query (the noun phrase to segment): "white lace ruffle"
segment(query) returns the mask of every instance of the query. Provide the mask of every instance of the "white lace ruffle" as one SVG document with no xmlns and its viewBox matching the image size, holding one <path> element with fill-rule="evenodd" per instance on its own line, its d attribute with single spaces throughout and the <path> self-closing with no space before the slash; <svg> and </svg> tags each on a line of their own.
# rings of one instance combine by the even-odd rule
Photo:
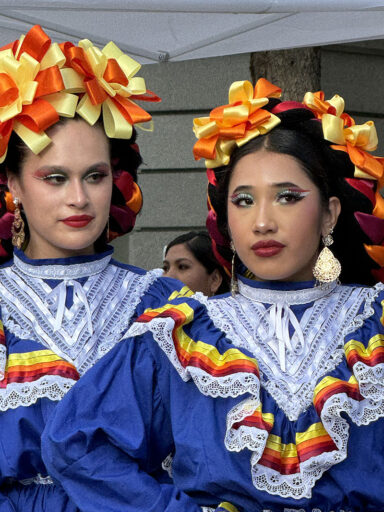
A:
<svg viewBox="0 0 384 512">
<path fill-rule="evenodd" d="M 2 318 L 5 328 L 17 338 L 36 340 L 59 356 L 73 364 L 82 375 L 116 344 L 128 327 L 140 301 L 148 289 L 160 276 L 162 271 L 157 269 L 141 275 L 104 260 L 83 264 L 81 269 L 74 269 L 69 265 L 60 270 L 59 275 L 66 271 L 66 279 L 74 273 L 85 273 L 98 270 L 103 266 L 101 271 L 92 275 L 82 284 L 76 282 L 77 288 L 82 287 L 82 301 L 78 293 L 73 295 L 72 305 L 67 307 L 64 300 L 59 300 L 60 294 L 52 293 L 52 287 L 42 279 L 25 274 L 15 265 L 0 269 L 0 295 L 2 299 Z M 66 295 L 68 289 L 72 286 L 70 281 L 63 281 L 57 285 Z M 44 274 L 44 266 L 41 266 L 39 272 Z M 46 271 L 52 273 L 52 269 L 48 267 Z M 2 361 L 0 353 L 0 366 Z"/>
<path fill-rule="evenodd" d="M 171 318 L 155 318 L 146 323 L 135 323 L 127 330 L 126 337 L 138 336 L 149 331 L 152 333 L 154 339 L 167 356 L 171 363 L 185 382 L 192 378 L 195 384 L 201 393 L 208 396 L 225 398 L 228 397 L 236 397 L 246 393 L 258 396 L 260 389 L 259 380 L 256 375 L 244 372 L 240 372 L 225 376 L 219 377 L 214 377 L 207 373 L 203 369 L 191 366 L 183 367 L 177 355 L 172 334 L 175 326 L 175 321 Z"/>
<path fill-rule="evenodd" d="M 297 499 L 310 498 L 315 484 L 330 467 L 341 462 L 346 459 L 349 434 L 349 425 L 347 420 L 342 417 L 342 413 L 346 413 L 353 422 L 358 425 L 366 425 L 384 416 L 384 404 L 383 395 L 379 401 L 367 398 L 362 401 L 351 399 L 344 392 L 332 396 L 324 403 L 321 415 L 322 424 L 336 446 L 337 450 L 326 452 L 300 463 L 300 472 L 290 475 L 283 475 L 272 469 L 258 463 L 263 454 L 268 437 L 268 431 L 256 428 L 242 425 L 236 429 L 232 426 L 255 412 L 260 403 L 256 398 L 247 399 L 237 405 L 227 414 L 227 429 L 225 439 L 225 445 L 228 450 L 238 452 L 244 449 L 252 450 L 251 463 L 252 480 L 256 488 L 270 494 Z"/>
<path fill-rule="evenodd" d="M 29 406 L 35 403 L 40 399 L 45 397 L 53 401 L 59 401 L 71 388 L 75 384 L 74 380 L 55 375 L 49 375 L 41 377 L 37 380 L 32 382 L 14 383 L 9 383 L 6 388 L 0 389 L 0 411 L 5 411 L 9 409 L 15 409 L 21 406 Z"/>
<path fill-rule="evenodd" d="M 252 353 L 257 360 L 260 368 L 261 382 L 290 420 L 294 421 L 312 404 L 314 388 L 319 379 L 333 371 L 345 357 L 344 346 L 346 336 L 359 329 L 374 312 L 372 304 L 384 287 L 381 283 L 372 288 L 338 286 L 321 294 L 318 288 L 313 289 L 283 292 L 272 290 L 260 290 L 241 284 L 242 296 L 209 299 L 197 292 L 193 298 L 206 306 L 209 316 L 216 327 L 225 333 L 234 346 L 246 349 Z M 278 300 L 284 304 L 301 304 L 307 299 L 317 299 L 316 303 L 305 311 L 300 321 L 305 341 L 304 348 L 297 343 L 297 336 L 293 336 L 292 351 L 287 352 L 287 371 L 282 370 L 278 357 L 269 338 L 270 328 L 268 309 L 257 300 L 259 291 L 264 292 L 259 296 L 266 300 Z M 358 312 L 363 303 L 363 312 Z"/>
<path fill-rule="evenodd" d="M 243 401 L 230 410 L 227 416 L 225 443 L 226 448 L 230 451 L 239 452 L 246 448 L 255 453 L 259 454 L 258 460 L 263 453 L 268 436 L 268 431 L 243 425 L 237 428 L 231 428 L 236 424 L 240 422 L 255 412 L 260 404 L 260 400 L 255 397 Z"/>
</svg>

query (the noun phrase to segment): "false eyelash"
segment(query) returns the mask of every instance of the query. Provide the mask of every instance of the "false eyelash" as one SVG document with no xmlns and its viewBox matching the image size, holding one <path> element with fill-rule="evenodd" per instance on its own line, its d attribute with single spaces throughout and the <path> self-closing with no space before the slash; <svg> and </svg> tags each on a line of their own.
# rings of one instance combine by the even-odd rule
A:
<svg viewBox="0 0 384 512">
<path fill-rule="evenodd" d="M 249 199 L 253 200 L 253 196 L 251 194 L 245 193 L 239 193 L 231 196 L 230 199 L 233 204 L 237 204 L 240 200 L 245 199 Z"/>
</svg>

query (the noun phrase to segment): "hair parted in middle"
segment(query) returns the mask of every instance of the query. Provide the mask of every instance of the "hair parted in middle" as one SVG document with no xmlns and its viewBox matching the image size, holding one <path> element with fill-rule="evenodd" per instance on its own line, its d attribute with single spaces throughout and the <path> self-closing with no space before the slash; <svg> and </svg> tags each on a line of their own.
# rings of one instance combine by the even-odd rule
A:
<svg viewBox="0 0 384 512">
<path fill-rule="evenodd" d="M 329 197 L 337 196 L 341 204 L 341 213 L 334 231 L 333 251 L 342 264 L 341 282 L 348 283 L 372 284 L 384 277 L 383 269 L 384 259 L 381 255 L 384 238 L 384 222 L 379 217 L 383 201 L 378 192 L 383 175 L 382 159 L 366 153 L 377 147 L 377 134 L 372 122 L 356 125 L 351 117 L 344 113 L 344 100 L 337 95 L 325 102 L 323 93 L 306 93 L 303 103 L 278 100 L 281 90 L 264 79 L 260 79 L 253 90 L 250 82 L 236 82 L 230 87 L 229 104 L 212 110 L 209 117 L 196 119 L 194 123 L 195 134 L 199 138 L 194 148 L 195 159 L 206 158 L 208 185 L 208 207 L 207 226 L 213 241 L 213 248 L 216 256 L 229 274 L 232 255 L 227 219 L 228 186 L 232 172 L 241 158 L 248 154 L 262 150 L 292 156 L 311 180 L 318 187 L 323 204 L 327 206 Z M 377 221 L 381 222 L 380 235 L 372 236 Z M 368 245 L 379 241 L 380 247 Z M 372 202 L 375 207 L 372 215 Z M 248 276 L 246 269 L 241 269 Z"/>
</svg>

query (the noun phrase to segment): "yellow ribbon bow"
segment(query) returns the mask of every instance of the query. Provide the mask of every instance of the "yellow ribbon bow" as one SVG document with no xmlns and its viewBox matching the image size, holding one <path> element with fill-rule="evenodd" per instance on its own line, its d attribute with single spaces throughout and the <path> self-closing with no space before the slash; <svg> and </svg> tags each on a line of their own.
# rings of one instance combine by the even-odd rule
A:
<svg viewBox="0 0 384 512">
<path fill-rule="evenodd" d="M 334 144 L 333 149 L 340 150 L 347 152 L 352 162 L 355 166 L 355 170 L 354 174 L 356 178 L 375 179 L 381 178 L 383 171 L 381 160 L 367 153 L 376 150 L 378 142 L 377 132 L 373 121 L 369 121 L 361 125 L 356 125 L 352 117 L 344 112 L 345 103 L 342 97 L 335 95 L 332 99 L 325 101 L 323 92 L 319 91 L 315 93 L 307 92 L 304 97 L 303 103 L 314 112 L 317 118 L 321 120 L 323 130 L 324 138 Z"/>
<path fill-rule="evenodd" d="M 112 41 L 101 50 L 93 45 L 88 39 L 79 42 L 78 46 L 68 43 L 61 46 L 66 56 L 68 68 L 64 70 L 64 81 L 66 90 L 84 94 L 77 107 L 77 113 L 92 125 L 96 122 L 102 111 L 105 130 L 108 137 L 128 139 L 132 137 L 132 125 L 152 120 L 152 116 L 136 104 L 133 100 L 140 100 L 156 102 L 161 101 L 159 97 L 147 90 L 144 79 L 134 76 L 140 68 L 140 64 L 120 50 Z"/>
<path fill-rule="evenodd" d="M 59 115 L 73 117 L 78 98 L 63 91 L 64 85 L 61 73 L 61 69 L 65 63 L 65 57 L 57 44 L 51 44 L 51 40 L 44 32 L 40 26 L 36 25 L 24 36 L 14 43 L 0 49 L 0 163 L 5 160 L 9 138 L 13 129 L 36 155 L 49 144 L 50 140 L 44 131 L 59 119 Z"/>
<path fill-rule="evenodd" d="M 229 90 L 229 104 L 215 108 L 210 113 L 209 117 L 195 118 L 193 130 L 198 140 L 195 144 L 193 150 L 195 159 L 205 158 L 206 167 L 213 168 L 228 164 L 233 150 L 235 146 L 240 147 L 255 137 L 268 132 L 281 122 L 277 116 L 261 108 L 269 102 L 269 98 L 279 98 L 281 94 L 281 89 L 262 78 L 258 80 L 254 89 L 250 81 L 240 81 L 232 83 Z"/>
</svg>

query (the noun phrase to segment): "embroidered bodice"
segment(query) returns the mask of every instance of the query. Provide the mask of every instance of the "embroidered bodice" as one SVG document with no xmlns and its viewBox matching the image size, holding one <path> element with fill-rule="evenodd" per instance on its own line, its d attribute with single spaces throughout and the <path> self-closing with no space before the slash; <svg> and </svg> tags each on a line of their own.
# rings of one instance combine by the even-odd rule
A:
<svg viewBox="0 0 384 512">
<path fill-rule="evenodd" d="M 208 300 L 199 294 L 197 298 L 205 303 L 213 323 L 226 334 L 235 346 L 245 348 L 255 356 L 259 364 L 262 384 L 274 398 L 290 420 L 296 420 L 302 412 L 312 404 L 313 392 L 319 378 L 333 370 L 340 362 L 343 356 L 345 336 L 360 327 L 366 318 L 372 314 L 371 300 L 378 293 L 378 289 L 337 285 L 333 283 L 325 290 L 314 286 L 311 282 L 306 283 L 288 284 L 280 283 L 280 287 L 268 288 L 244 278 L 239 284 L 239 292 L 235 297 L 213 298 Z M 367 303 L 361 314 L 357 315 L 362 303 Z"/>
<path fill-rule="evenodd" d="M 0 293 L 2 320 L 7 333 L 22 339 L 30 339 L 35 340 L 75 366 L 81 375 L 114 345 L 128 326 L 142 296 L 162 271 L 138 272 L 129 270 L 128 266 L 119 264 L 112 259 L 112 249 L 98 255 L 52 260 L 30 260 L 20 251 L 15 250 L 13 262 L 0 268 Z"/>
</svg>

